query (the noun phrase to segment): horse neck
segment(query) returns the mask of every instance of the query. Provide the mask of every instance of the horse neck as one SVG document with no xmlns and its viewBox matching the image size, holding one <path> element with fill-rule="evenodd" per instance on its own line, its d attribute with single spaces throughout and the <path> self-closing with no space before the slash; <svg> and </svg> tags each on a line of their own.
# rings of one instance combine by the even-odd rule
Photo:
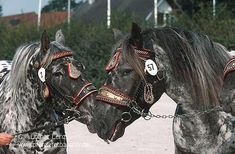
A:
<svg viewBox="0 0 235 154">
<path fill-rule="evenodd" d="M 203 153 L 206 151 L 213 151 L 210 153 L 214 153 L 219 150 L 220 150 L 222 145 L 223 145 L 224 141 L 229 140 L 233 131 L 231 120 L 232 118 L 231 114 L 220 111 L 215 110 L 210 112 L 208 109 L 201 109 L 196 100 L 192 98 L 190 93 L 185 85 L 181 84 L 176 81 L 172 81 L 172 82 L 166 90 L 167 95 L 173 99 L 178 105 L 175 113 L 178 117 L 174 118 L 173 123 L 173 128 L 174 140 L 176 147 L 180 148 L 185 150 L 185 153 Z M 206 145 L 202 146 L 201 148 L 201 143 L 206 143 Z M 204 147 L 210 147 L 207 149 Z"/>
<path fill-rule="evenodd" d="M 217 96 L 214 97 L 214 95 L 207 98 L 206 103 L 202 101 L 203 102 L 199 102 L 203 99 L 199 99 L 203 96 L 197 96 L 195 99 L 195 96 L 193 96 L 191 89 L 194 88 L 185 82 L 178 80 L 178 78 L 174 76 L 171 68 L 169 64 L 164 64 L 165 68 L 166 66 L 166 71 L 165 90 L 166 94 L 178 104 L 182 104 L 181 105 L 184 109 L 184 110 L 189 112 L 199 110 L 204 109 L 208 107 L 219 105 L 219 101 L 218 97 L 220 96 L 215 97 Z M 216 94 L 215 95 L 221 90 L 222 86 L 221 84 L 221 87 L 214 88 L 218 90 L 219 91 L 212 91 Z M 212 103 L 207 106 L 203 107 L 203 104 L 205 104 L 208 102 L 213 102 L 213 105 Z"/>
<path fill-rule="evenodd" d="M 164 79 L 165 85 L 165 90 L 166 94 L 170 97 L 178 104 L 180 104 L 186 108 L 190 108 L 196 110 L 213 106 L 215 106 L 219 105 L 219 91 L 221 91 L 222 87 L 222 81 L 216 84 L 212 89 L 207 89 L 209 88 L 207 84 L 206 84 L 201 87 L 200 86 L 201 90 L 200 92 L 200 89 L 194 89 L 191 84 L 187 82 L 191 81 L 196 83 L 194 85 L 197 86 L 197 81 L 194 81 L 193 78 L 191 80 L 187 81 L 180 79 L 180 77 L 175 75 L 174 74 L 170 61 L 166 53 L 160 49 L 158 49 L 158 51 L 162 51 L 156 60 L 156 62 L 162 65 L 163 69 L 164 71 L 165 69 L 165 81 Z M 220 79 L 222 80 L 223 71 L 222 69 L 220 74 L 216 74 L 218 78 L 222 78 Z M 210 93 L 206 93 L 208 94 L 206 95 L 202 92 L 201 91 L 206 91 L 210 90 Z M 211 80 L 208 76 L 208 80 Z M 194 92 L 197 91 L 197 93 Z"/>
<path fill-rule="evenodd" d="M 0 99 L 1 103 L 0 108 L 1 117 L 0 115 L 1 129 L 1 130 L 13 133 L 17 132 L 21 132 L 27 130 L 32 126 L 34 126 L 35 117 L 37 117 L 40 113 L 41 112 L 38 106 L 42 103 L 37 99 L 39 98 L 38 93 L 39 89 L 33 89 L 33 83 L 32 83 L 27 79 L 26 83 L 23 84 L 14 89 L 8 82 L 9 76 L 7 76 L 6 80 L 3 81 L 1 86 Z"/>
</svg>

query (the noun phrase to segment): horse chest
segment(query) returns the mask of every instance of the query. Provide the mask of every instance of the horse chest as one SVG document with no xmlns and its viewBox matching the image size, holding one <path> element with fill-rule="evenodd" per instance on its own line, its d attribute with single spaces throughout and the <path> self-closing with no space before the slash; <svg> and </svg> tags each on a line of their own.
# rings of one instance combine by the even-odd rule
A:
<svg viewBox="0 0 235 154">
<path fill-rule="evenodd" d="M 232 142 L 232 137 L 233 129 L 230 121 L 227 120 L 231 118 L 229 118 L 225 115 L 222 114 L 217 117 L 221 117 L 217 120 L 213 119 L 211 123 L 204 119 L 208 119 L 206 118 L 202 118 L 197 116 L 193 117 L 191 117 L 175 118 L 173 122 L 173 132 L 176 149 L 177 153 L 189 153 L 198 154 L 196 153 L 205 154 L 209 154 L 211 153 L 216 154 L 227 153 L 227 148 L 223 148 L 225 147 L 229 147 Z"/>
</svg>

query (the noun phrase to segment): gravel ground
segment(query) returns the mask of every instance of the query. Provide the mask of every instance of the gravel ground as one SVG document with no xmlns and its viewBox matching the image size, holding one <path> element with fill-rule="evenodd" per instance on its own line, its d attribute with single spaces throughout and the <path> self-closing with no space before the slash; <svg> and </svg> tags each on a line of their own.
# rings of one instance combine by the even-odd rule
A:
<svg viewBox="0 0 235 154">
<path fill-rule="evenodd" d="M 116 141 L 108 144 L 102 140 L 95 134 L 91 134 L 88 130 L 85 125 L 82 124 L 75 121 L 66 126 L 66 131 L 68 142 L 68 154 L 129 154 L 174 154 L 174 146 L 172 132 L 172 119 L 152 119 L 147 121 L 142 118 L 137 120 L 128 127 L 126 129 L 124 136 Z M 175 109 L 176 105 L 168 96 L 164 94 L 158 102 L 151 108 L 151 112 L 155 114 L 163 114 L 167 115 L 170 114 L 174 114 Z"/>
</svg>

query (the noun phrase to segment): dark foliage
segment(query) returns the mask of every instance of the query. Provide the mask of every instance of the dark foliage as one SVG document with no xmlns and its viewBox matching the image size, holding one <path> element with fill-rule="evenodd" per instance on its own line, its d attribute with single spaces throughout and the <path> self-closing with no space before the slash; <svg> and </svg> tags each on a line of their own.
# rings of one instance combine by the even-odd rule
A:
<svg viewBox="0 0 235 154">
<path fill-rule="evenodd" d="M 97 86 L 100 86 L 100 83 L 102 83 L 106 76 L 104 69 L 105 63 L 107 62 L 112 50 L 112 46 L 114 43 L 113 34 L 111 29 L 107 29 L 105 22 L 101 22 L 100 24 L 96 25 L 91 25 L 80 23 L 76 21 L 72 21 L 69 30 L 66 24 L 60 25 L 47 29 L 50 37 L 50 40 L 54 40 L 55 33 L 58 29 L 62 29 L 65 36 L 66 45 L 70 47 L 75 53 L 76 58 L 80 60 L 86 67 L 87 78 Z M 176 22 L 172 26 L 188 29 L 194 31 L 200 32 L 209 36 L 213 40 L 223 44 L 223 45 L 227 46 L 235 43 L 235 20 L 232 19 L 230 13 L 225 6 L 221 6 L 217 11 L 217 15 L 213 18 L 211 8 L 204 8 L 197 12 L 193 14 L 192 18 L 189 18 L 186 14 L 176 15 Z M 15 28 L 10 28 L 5 25 L 1 24 L 0 27 L 0 59 L 12 59 L 16 48 L 25 43 L 39 40 L 43 29 L 37 32 L 37 27 L 22 25 Z M 117 28 L 125 32 L 130 32 L 131 22 L 137 22 L 144 29 L 147 27 L 153 27 L 153 23 L 148 22 L 144 21 L 140 21 L 135 15 L 131 14 L 120 13 L 116 12 L 115 14 L 113 11 L 112 24 L 112 28 Z"/>
<path fill-rule="evenodd" d="M 47 5 L 42 8 L 42 12 L 48 12 L 63 11 L 67 10 L 68 2 L 68 0 L 50 0 L 48 5 Z M 75 8 L 75 7 L 79 4 L 75 2 L 75 0 L 71 0 L 71 9 Z"/>
</svg>

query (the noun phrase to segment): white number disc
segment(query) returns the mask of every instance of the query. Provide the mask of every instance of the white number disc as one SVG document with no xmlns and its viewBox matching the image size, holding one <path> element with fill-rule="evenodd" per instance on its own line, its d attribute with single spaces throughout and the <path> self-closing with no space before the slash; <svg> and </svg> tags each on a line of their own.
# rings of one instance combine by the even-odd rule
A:
<svg viewBox="0 0 235 154">
<path fill-rule="evenodd" d="M 158 69 L 156 64 L 153 60 L 149 59 L 147 61 L 146 59 L 145 65 L 145 69 L 150 75 L 155 76 L 157 74 L 158 70 Z"/>
<path fill-rule="evenodd" d="M 45 82 L 46 78 L 45 80 L 45 69 L 44 68 L 40 68 L 38 72 L 39 79 L 43 82 Z"/>
</svg>

